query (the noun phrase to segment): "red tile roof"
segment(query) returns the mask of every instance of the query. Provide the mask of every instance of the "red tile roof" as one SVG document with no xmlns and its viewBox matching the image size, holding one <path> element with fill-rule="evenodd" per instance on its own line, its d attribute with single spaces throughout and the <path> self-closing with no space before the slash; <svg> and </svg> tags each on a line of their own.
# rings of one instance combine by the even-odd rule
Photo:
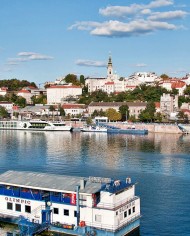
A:
<svg viewBox="0 0 190 236">
<path fill-rule="evenodd" d="M 106 82 L 105 85 L 114 85 L 114 82 Z"/>
<path fill-rule="evenodd" d="M 63 104 L 62 107 L 64 109 L 75 109 L 79 108 L 80 109 L 85 108 L 85 105 L 81 104 Z"/>
<path fill-rule="evenodd" d="M 21 90 L 17 93 L 31 93 L 27 90 Z"/>
<path fill-rule="evenodd" d="M 178 81 L 174 83 L 173 82 L 171 87 L 175 89 L 184 87 L 186 84 L 186 83 L 182 81 Z"/>
</svg>

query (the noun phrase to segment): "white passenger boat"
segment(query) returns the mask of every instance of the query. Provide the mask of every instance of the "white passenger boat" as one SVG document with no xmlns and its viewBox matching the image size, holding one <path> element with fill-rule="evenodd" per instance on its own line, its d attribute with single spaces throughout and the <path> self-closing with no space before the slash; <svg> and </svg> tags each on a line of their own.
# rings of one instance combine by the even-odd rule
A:
<svg viewBox="0 0 190 236">
<path fill-rule="evenodd" d="M 190 124 L 178 124 L 179 129 L 183 131 L 185 133 L 186 133 L 190 134 Z"/>
<path fill-rule="evenodd" d="M 20 121 L 11 120 L 9 121 L 0 121 L 0 131 L 1 129 L 16 130 L 24 130 L 43 131 L 71 131 L 72 127 L 71 125 L 66 125 L 66 123 L 64 122 L 60 122 L 46 121 L 38 120 Z"/>
<path fill-rule="evenodd" d="M 88 127 L 84 127 L 80 130 L 83 132 L 102 132 L 107 133 L 107 128 L 99 126 L 86 126 Z"/>
<path fill-rule="evenodd" d="M 20 171 L 8 171 L 0 175 L 0 221 L 10 221 L 18 224 L 20 231 L 20 235 L 34 235 L 48 228 L 51 231 L 73 235 L 89 236 L 91 235 L 104 236 L 102 235 L 117 236 L 127 235 L 133 231 L 139 229 L 140 223 L 140 201 L 139 197 L 135 196 L 135 185 L 128 177 L 125 181 L 99 177 L 88 177 L 88 178 L 41 173 Z"/>
</svg>

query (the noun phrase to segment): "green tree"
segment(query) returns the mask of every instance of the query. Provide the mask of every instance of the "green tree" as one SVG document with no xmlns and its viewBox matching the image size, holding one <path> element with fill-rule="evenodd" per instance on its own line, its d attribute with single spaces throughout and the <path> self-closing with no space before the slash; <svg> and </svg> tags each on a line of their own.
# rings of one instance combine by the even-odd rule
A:
<svg viewBox="0 0 190 236">
<path fill-rule="evenodd" d="M 122 121 L 127 120 L 129 117 L 129 109 L 128 105 L 123 105 L 119 107 L 119 111 L 121 115 L 122 119 Z"/>
<path fill-rule="evenodd" d="M 6 109 L 2 106 L 0 106 L 0 117 L 3 118 L 7 118 L 9 115 Z"/>
<path fill-rule="evenodd" d="M 20 96 L 18 96 L 15 102 L 15 104 L 22 108 L 26 106 L 26 99 L 24 97 Z"/>
<path fill-rule="evenodd" d="M 65 109 L 64 111 L 63 107 L 60 106 L 59 108 L 60 116 L 65 116 Z"/>
<path fill-rule="evenodd" d="M 106 116 L 107 116 L 109 120 L 114 121 L 115 121 L 121 120 L 121 114 L 114 109 L 112 108 L 110 108 L 106 110 Z"/>
<path fill-rule="evenodd" d="M 80 83 L 84 85 L 85 85 L 85 80 L 84 75 L 80 75 Z"/>
<path fill-rule="evenodd" d="M 66 75 L 66 77 L 64 79 L 66 83 L 72 83 L 74 85 L 80 85 L 80 83 L 77 79 L 77 76 L 73 74 L 70 74 Z"/>
<path fill-rule="evenodd" d="M 164 80 L 170 79 L 168 78 L 170 77 L 166 74 L 161 74 L 160 77 Z"/>
<path fill-rule="evenodd" d="M 146 121 L 150 122 L 150 121 L 152 122 L 155 118 L 155 111 L 156 111 L 154 102 L 148 102 L 147 105 L 146 109 L 142 111 L 141 112 L 139 115 L 140 122 L 141 121 L 145 121 L 146 123 Z"/>
</svg>

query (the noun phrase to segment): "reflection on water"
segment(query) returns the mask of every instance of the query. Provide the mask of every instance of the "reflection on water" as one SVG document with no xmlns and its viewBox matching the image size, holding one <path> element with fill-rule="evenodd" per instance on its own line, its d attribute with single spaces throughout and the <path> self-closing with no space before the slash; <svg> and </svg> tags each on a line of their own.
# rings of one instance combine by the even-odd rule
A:
<svg viewBox="0 0 190 236">
<path fill-rule="evenodd" d="M 138 181 L 137 189 L 137 193 L 141 198 L 141 207 L 143 216 L 141 222 L 141 236 L 157 236 L 164 235 L 171 236 L 182 235 L 184 236 L 189 235 L 190 229 L 189 218 L 190 220 L 190 204 L 187 196 L 190 196 L 190 135 L 185 136 L 173 134 L 149 134 L 145 136 L 140 136 L 121 134 L 90 133 L 50 132 L 8 131 L 0 131 L 0 173 L 9 169 L 47 172 L 52 173 L 82 176 L 98 176 L 124 178 L 130 175 L 134 181 Z"/>
</svg>

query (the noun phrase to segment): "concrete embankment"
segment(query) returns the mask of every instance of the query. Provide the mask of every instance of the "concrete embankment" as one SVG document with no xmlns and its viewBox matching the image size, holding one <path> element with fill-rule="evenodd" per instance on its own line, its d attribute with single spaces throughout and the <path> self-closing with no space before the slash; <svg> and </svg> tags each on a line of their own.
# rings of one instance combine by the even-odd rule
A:
<svg viewBox="0 0 190 236">
<path fill-rule="evenodd" d="M 108 122 L 107 125 L 116 127 L 124 129 L 136 127 L 134 128 L 139 129 L 146 129 L 151 133 L 169 133 L 178 134 L 182 134 L 182 132 L 176 124 L 166 124 L 148 123 L 131 123 L 113 122 Z M 84 123 L 85 122 L 81 122 L 77 121 L 78 122 L 73 122 L 72 125 L 74 127 L 82 127 Z"/>
</svg>

